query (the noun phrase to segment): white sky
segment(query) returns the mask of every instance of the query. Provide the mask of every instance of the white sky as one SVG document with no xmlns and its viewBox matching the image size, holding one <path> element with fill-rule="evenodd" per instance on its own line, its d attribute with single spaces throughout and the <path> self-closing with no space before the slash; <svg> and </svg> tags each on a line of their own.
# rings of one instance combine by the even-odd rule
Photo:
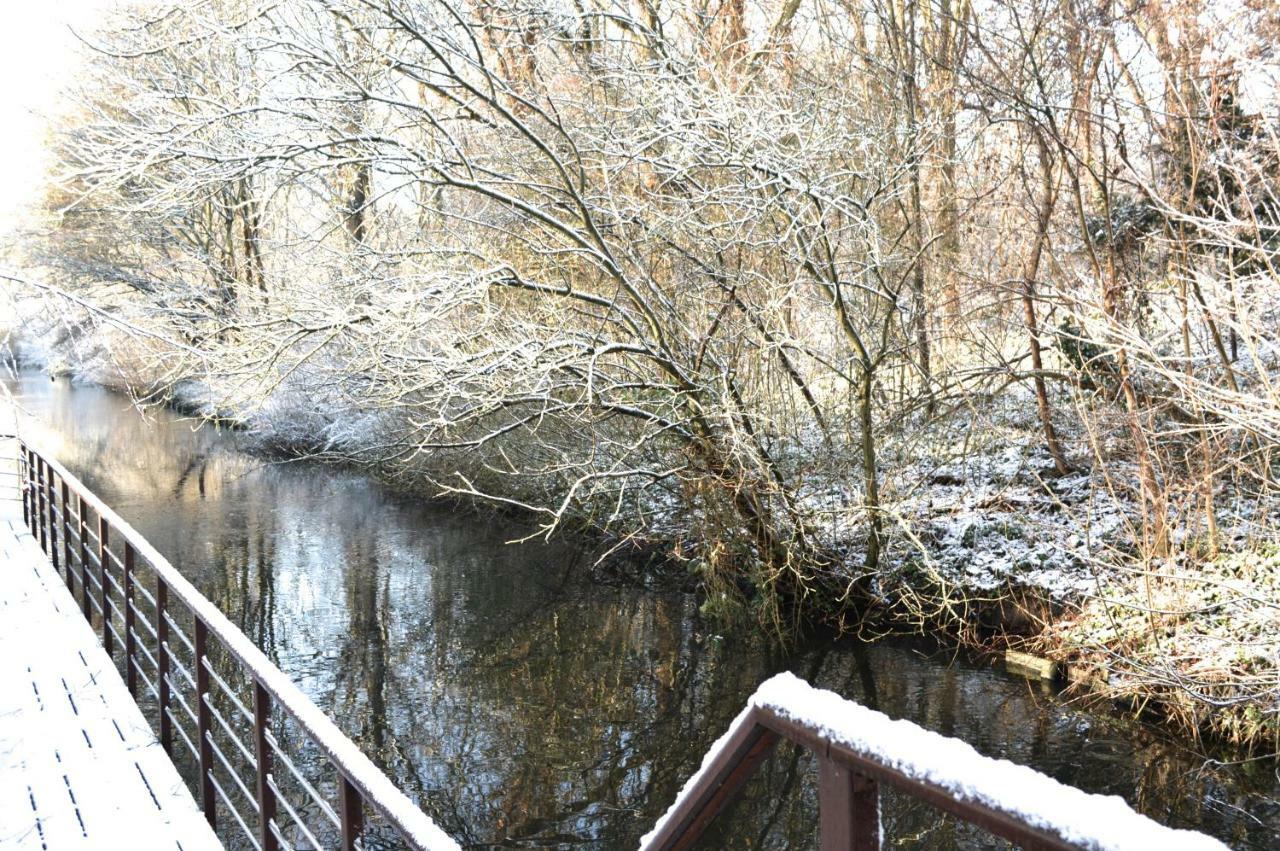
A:
<svg viewBox="0 0 1280 851">
<path fill-rule="evenodd" d="M 46 163 L 42 114 L 53 104 L 59 87 L 70 81 L 75 73 L 77 40 L 68 27 L 74 26 L 80 31 L 90 26 L 113 0 L 0 0 L 0 233 L 7 231 L 16 223 L 24 204 L 33 199 Z"/>
</svg>

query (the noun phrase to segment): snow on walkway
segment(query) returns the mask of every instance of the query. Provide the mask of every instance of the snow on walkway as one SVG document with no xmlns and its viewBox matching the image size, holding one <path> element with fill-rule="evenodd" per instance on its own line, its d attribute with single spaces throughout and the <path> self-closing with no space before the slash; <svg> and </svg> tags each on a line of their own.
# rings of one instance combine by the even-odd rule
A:
<svg viewBox="0 0 1280 851">
<path fill-rule="evenodd" d="M 16 502 L 10 464 L 0 474 L 0 849 L 159 849 L 189 851 L 221 848 L 185 786 L 65 586 L 22 523 L 20 502 Z"/>
</svg>

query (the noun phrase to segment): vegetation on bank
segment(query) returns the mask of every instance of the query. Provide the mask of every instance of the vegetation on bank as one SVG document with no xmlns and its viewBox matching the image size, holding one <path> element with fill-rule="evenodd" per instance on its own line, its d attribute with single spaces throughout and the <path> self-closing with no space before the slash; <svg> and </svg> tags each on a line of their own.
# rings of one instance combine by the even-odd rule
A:
<svg viewBox="0 0 1280 851">
<path fill-rule="evenodd" d="M 8 291 L 28 355 L 140 397 L 236 418 L 279 447 L 372 468 L 403 484 L 529 513 L 549 532 L 571 525 L 626 548 L 660 549 L 700 585 L 709 615 L 750 618 L 784 634 L 802 616 L 861 630 L 872 612 L 981 643 L 1016 630 L 1066 658 L 1108 661 L 1111 688 L 1160 699 L 1186 724 L 1264 746 L 1277 728 L 1280 660 L 1255 638 L 1277 615 L 1267 555 L 1278 542 L 1275 447 L 1280 440 L 1280 154 L 1273 14 L 1200 0 L 1173 8 L 1004 0 L 979 15 L 968 2 L 736 3 L 677 8 L 642 2 L 522 3 L 219 0 L 199 5 L 152 3 L 119 14 L 91 43 L 82 80 L 50 127 L 58 164 L 30 230 L 12 240 Z"/>
<path fill-rule="evenodd" d="M 1079 686 L 1088 693 L 1164 716 L 1179 728 L 1197 735 L 1253 747 L 1264 753 L 1280 753 L 1280 726 L 1277 722 L 1275 697 L 1280 657 L 1280 619 L 1275 606 L 1280 597 L 1280 554 L 1273 543 L 1204 561 L 1170 565 L 1160 570 L 1131 569 L 1100 585 L 1097 594 L 1039 635 L 1035 642 L 1048 653 L 1085 671 Z"/>
</svg>

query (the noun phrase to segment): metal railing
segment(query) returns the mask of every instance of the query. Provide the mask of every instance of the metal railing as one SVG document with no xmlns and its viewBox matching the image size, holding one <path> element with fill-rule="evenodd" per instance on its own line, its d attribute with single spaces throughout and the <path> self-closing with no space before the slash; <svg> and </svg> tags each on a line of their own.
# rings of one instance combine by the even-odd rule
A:
<svg viewBox="0 0 1280 851">
<path fill-rule="evenodd" d="M 220 815 L 230 816 L 233 826 L 219 834 L 226 843 L 266 851 L 288 848 L 363 848 L 377 819 L 380 839 L 394 832 L 402 844 L 414 849 L 455 849 L 459 846 L 388 779 L 267 657 L 160 554 L 62 465 L 19 440 L 19 477 L 24 522 L 71 590 L 86 618 L 100 632 L 103 648 L 122 668 L 128 690 L 157 728 L 160 742 L 186 776 L 210 825 L 217 831 Z M 321 777 L 314 769 L 317 764 L 328 767 Z"/>
<path fill-rule="evenodd" d="M 871 851 L 882 846 L 881 786 L 889 787 L 1024 848 L 1039 851 L 1071 851 L 1096 848 L 1129 849 L 1178 848 L 1226 851 L 1226 846 L 1205 835 L 1165 827 L 1133 811 L 1118 797 L 1087 794 L 1025 767 L 981 756 L 965 743 L 936 734 L 905 721 L 897 721 L 784 673 L 764 682 L 654 829 L 641 842 L 642 851 L 672 851 L 694 847 L 717 815 L 729 805 L 782 738 L 795 743 L 816 757 L 818 776 L 819 830 L 822 851 Z"/>
</svg>

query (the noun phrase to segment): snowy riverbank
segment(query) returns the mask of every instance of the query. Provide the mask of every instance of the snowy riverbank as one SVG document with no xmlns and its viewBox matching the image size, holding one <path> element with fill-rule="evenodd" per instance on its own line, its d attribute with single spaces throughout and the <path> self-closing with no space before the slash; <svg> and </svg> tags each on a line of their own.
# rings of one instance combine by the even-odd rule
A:
<svg viewBox="0 0 1280 851">
<path fill-rule="evenodd" d="M 866 542 L 860 492 L 837 472 L 852 461 L 825 455 L 815 441 L 789 459 L 792 469 L 808 469 L 795 496 L 831 561 L 815 572 L 827 595 L 801 603 L 801 617 L 840 627 L 942 632 L 957 642 L 988 649 L 1025 648 L 1071 667 L 1095 672 L 1072 688 L 1160 714 L 1182 731 L 1265 748 L 1276 734 L 1280 620 L 1280 554 L 1273 531 L 1280 525 L 1280 501 L 1242 492 L 1219 500 L 1215 532 L 1218 552 L 1211 552 L 1191 505 L 1171 504 L 1174 548 L 1167 558 L 1142 560 L 1134 544 L 1141 521 L 1133 496 L 1135 469 L 1119 455 L 1100 468 L 1089 454 L 1075 455 L 1071 474 L 1056 477 L 1021 400 L 1011 394 L 980 414 L 961 410 L 936 419 L 889 443 L 881 458 L 889 485 L 884 495 L 887 546 L 882 569 L 871 584 L 872 601 L 840 597 L 838 591 L 858 575 Z M 165 402 L 193 416 L 234 421 L 267 453 L 305 455 L 347 463 L 358 460 L 362 443 L 383 437 L 393 425 L 377 412 L 325 409 L 322 399 L 285 384 L 264 405 L 238 411 L 219 404 L 229 393 L 204 379 L 186 376 L 172 382 L 128 380 L 98 351 L 69 348 L 47 335 L 18 348 L 33 367 Z M 631 551 L 662 557 L 661 579 L 624 571 L 642 581 L 695 581 L 699 565 L 680 559 L 701 526 L 696 506 L 683 501 L 677 488 L 651 488 L 628 509 L 646 514 L 645 534 L 613 540 L 623 561 Z M 435 492 L 421 466 L 377 467 L 376 471 L 400 487 L 429 494 Z M 713 618 L 742 615 L 705 594 L 704 611 Z M 599 531 L 588 517 L 575 527 Z M 1077 446 L 1087 444 L 1086 435 L 1068 435 Z"/>
</svg>

